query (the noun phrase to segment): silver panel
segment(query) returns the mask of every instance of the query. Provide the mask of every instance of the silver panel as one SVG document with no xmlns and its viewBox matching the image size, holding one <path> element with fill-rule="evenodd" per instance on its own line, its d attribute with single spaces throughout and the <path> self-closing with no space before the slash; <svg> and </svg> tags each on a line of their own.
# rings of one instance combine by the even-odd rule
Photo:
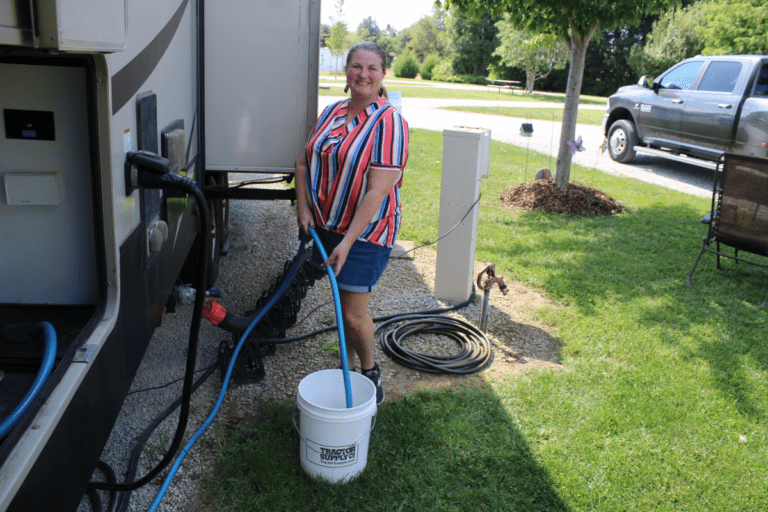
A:
<svg viewBox="0 0 768 512">
<path fill-rule="evenodd" d="M 235 0 L 227 2 L 205 2 L 205 40 L 206 162 L 208 170 L 220 170 L 262 172 L 293 172 L 317 116 L 317 70 L 319 55 L 319 26 L 320 2 L 316 0 Z"/>
</svg>

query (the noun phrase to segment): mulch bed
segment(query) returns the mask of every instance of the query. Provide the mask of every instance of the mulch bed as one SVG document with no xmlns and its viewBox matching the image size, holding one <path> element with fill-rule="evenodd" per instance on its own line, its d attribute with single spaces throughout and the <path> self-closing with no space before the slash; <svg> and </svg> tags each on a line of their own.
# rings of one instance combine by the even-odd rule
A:
<svg viewBox="0 0 768 512">
<path fill-rule="evenodd" d="M 612 216 L 621 212 L 624 208 L 615 200 L 609 197 L 599 190 L 572 181 L 565 190 L 561 189 L 555 184 L 553 179 L 540 179 L 531 182 L 527 182 L 510 189 L 503 190 L 499 196 L 500 201 L 506 206 L 513 209 L 528 210 L 538 210 L 547 213 L 594 216 Z"/>
</svg>

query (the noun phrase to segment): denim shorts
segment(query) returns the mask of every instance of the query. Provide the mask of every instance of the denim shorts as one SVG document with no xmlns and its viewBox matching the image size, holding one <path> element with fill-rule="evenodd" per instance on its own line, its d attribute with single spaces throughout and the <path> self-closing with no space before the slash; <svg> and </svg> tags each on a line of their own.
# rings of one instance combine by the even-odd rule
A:
<svg viewBox="0 0 768 512">
<path fill-rule="evenodd" d="M 375 286 L 386 267 L 388 263 L 391 248 L 374 244 L 366 241 L 357 240 L 353 245 L 340 272 L 336 277 L 338 288 L 350 292 L 366 293 L 374 290 Z M 328 256 L 342 240 L 344 236 L 318 227 L 316 231 L 323 244 Z M 313 260 L 320 265 L 325 261 L 322 257 L 317 247 L 313 247 Z"/>
</svg>

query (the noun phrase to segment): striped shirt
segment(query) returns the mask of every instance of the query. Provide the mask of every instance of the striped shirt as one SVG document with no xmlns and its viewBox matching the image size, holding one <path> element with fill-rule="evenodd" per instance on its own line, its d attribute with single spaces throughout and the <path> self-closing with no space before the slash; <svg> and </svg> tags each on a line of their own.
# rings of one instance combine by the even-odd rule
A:
<svg viewBox="0 0 768 512">
<path fill-rule="evenodd" d="M 390 248 L 394 245 L 400 224 L 401 214 L 400 191 L 404 169 L 408 156 L 409 132 L 407 121 L 383 97 L 370 105 L 348 124 L 346 122 L 349 100 L 342 100 L 327 107 L 319 117 L 306 148 L 307 176 L 307 191 L 317 224 L 335 233 L 345 234 L 367 190 L 368 172 L 371 167 L 400 170 L 400 177 L 359 239 Z"/>
</svg>

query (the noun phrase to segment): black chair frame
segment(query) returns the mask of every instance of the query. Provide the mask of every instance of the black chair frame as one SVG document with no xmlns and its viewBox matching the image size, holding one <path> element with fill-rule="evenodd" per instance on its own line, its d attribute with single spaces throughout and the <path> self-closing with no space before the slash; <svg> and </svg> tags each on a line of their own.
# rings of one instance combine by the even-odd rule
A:
<svg viewBox="0 0 768 512">
<path fill-rule="evenodd" d="M 768 159 L 729 153 L 725 153 L 719 161 L 714 180 L 710 214 L 701 221 L 709 224 L 703 244 L 686 281 L 686 285 L 691 285 L 691 279 L 702 255 L 707 252 L 717 255 L 717 268 L 720 269 L 720 256 L 725 257 L 763 268 L 768 268 L 768 264 L 745 259 L 738 256 L 739 250 L 768 258 Z M 734 255 L 726 254 L 719 249 L 721 243 L 735 249 Z M 768 295 L 760 306 L 768 306 Z M 713 241 L 716 245 L 716 250 L 709 248 Z"/>
</svg>

